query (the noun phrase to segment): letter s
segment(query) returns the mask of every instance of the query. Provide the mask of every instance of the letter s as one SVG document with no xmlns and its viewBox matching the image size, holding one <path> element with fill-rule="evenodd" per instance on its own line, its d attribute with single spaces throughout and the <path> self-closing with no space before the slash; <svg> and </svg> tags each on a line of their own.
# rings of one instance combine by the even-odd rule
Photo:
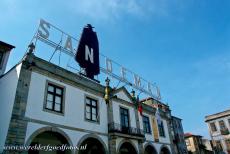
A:
<svg viewBox="0 0 230 154">
<path fill-rule="evenodd" d="M 49 33 L 48 29 L 50 28 L 50 24 L 44 20 L 42 18 L 40 21 L 38 32 L 38 34 L 42 37 L 46 39 L 49 37 Z"/>
</svg>

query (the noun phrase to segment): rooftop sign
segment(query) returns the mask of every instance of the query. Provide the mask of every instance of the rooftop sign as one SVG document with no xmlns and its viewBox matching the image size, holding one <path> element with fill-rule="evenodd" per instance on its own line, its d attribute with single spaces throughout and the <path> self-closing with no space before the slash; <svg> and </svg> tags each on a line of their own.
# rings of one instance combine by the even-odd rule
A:
<svg viewBox="0 0 230 154">
<path fill-rule="evenodd" d="M 99 53 L 99 48 L 96 33 L 92 30 L 92 26 L 88 25 L 84 27 L 82 35 L 80 41 L 59 29 L 41 18 L 39 25 L 36 35 L 33 37 L 37 40 L 35 41 L 39 40 L 52 47 L 59 50 L 64 53 L 72 57 L 75 57 L 81 68 L 85 69 L 86 76 L 92 79 L 96 75 L 102 72 L 116 79 L 120 82 L 122 82 L 132 87 L 137 90 L 146 94 L 158 100 L 160 99 L 160 95 L 159 90 L 156 85 L 142 78 L 136 74 L 105 56 Z M 99 65 L 99 56 L 105 59 L 105 63 Z M 60 41 L 53 40 L 51 35 L 53 35 L 56 37 L 60 37 Z M 90 35 L 90 38 L 87 37 Z"/>
<path fill-rule="evenodd" d="M 86 76 L 92 79 L 94 79 L 94 75 L 98 75 L 100 73 L 99 62 L 99 48 L 98 41 L 97 37 L 96 32 L 93 31 L 93 28 L 89 23 L 83 30 L 80 41 L 79 42 L 77 50 L 77 53 L 75 57 L 76 61 L 79 63 L 80 67 L 84 68 L 85 70 Z"/>
</svg>

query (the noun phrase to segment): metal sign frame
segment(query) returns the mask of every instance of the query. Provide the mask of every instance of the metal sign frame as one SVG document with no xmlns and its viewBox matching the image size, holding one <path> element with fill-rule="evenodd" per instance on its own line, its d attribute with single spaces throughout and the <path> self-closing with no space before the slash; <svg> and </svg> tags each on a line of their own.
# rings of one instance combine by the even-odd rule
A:
<svg viewBox="0 0 230 154">
<path fill-rule="evenodd" d="M 135 73 L 124 67 L 118 63 L 112 60 L 101 53 L 99 53 L 100 57 L 105 59 L 105 67 L 100 66 L 100 70 L 101 72 L 118 80 L 118 81 L 130 86 L 141 93 L 143 93 L 157 100 L 161 99 L 159 88 L 154 84 L 144 79 Z M 33 38 L 34 41 L 35 39 L 35 47 L 38 40 L 54 48 L 56 52 L 58 49 L 59 51 L 68 55 L 71 57 L 75 57 L 76 52 L 76 48 L 73 48 L 72 43 L 73 45 L 72 41 L 74 41 L 78 43 L 78 39 L 75 38 L 60 29 L 46 21 L 42 19 L 40 19 L 39 27 L 38 28 Z M 58 42 L 49 39 L 51 29 L 52 29 L 60 33 L 60 41 Z M 116 73 L 113 71 L 114 65 L 120 67 L 120 74 Z M 133 82 L 126 78 L 127 73 L 128 74 L 132 76 L 133 76 Z M 66 38 L 64 47 L 62 44 L 64 39 L 64 38 Z"/>
</svg>

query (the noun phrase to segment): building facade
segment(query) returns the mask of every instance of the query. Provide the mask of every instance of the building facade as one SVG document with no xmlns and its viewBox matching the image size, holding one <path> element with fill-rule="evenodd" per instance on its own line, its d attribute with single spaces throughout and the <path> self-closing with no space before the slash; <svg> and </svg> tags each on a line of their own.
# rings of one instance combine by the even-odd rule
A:
<svg viewBox="0 0 230 154">
<path fill-rule="evenodd" d="M 34 47 L 30 47 L 29 51 L 17 65 L 1 76 L 0 81 L 0 96 L 1 100 L 0 107 L 1 128 L 0 139 L 0 153 L 20 153 L 71 153 L 82 154 L 86 153 L 115 154 L 124 154 L 128 153 L 137 154 L 176 154 L 173 143 L 173 131 L 171 121 L 172 117 L 169 107 L 158 101 L 152 99 L 152 106 L 144 99 L 141 104 L 142 110 L 138 110 L 140 104 L 136 97 L 134 92 L 129 93 L 124 86 L 113 90 L 109 85 L 109 81 L 107 78 L 105 86 L 83 76 L 69 71 L 35 56 L 33 52 Z M 49 151 L 43 149 L 43 152 L 40 146 L 46 146 L 49 145 Z M 20 145 L 30 146 L 30 149 L 21 149 Z M 7 146 L 17 146 L 12 149 Z M 56 149 L 52 148 L 56 145 Z"/>
<path fill-rule="evenodd" d="M 173 140 L 174 146 L 176 153 L 181 154 L 187 154 L 187 149 L 185 141 L 183 128 L 182 125 L 182 119 L 178 118 L 179 117 L 172 116 L 172 120 L 173 132 L 173 137 L 174 135 Z"/>
<path fill-rule="evenodd" d="M 213 148 L 212 141 L 208 139 L 202 139 L 202 142 L 203 144 L 206 148 L 206 150 L 211 151 L 213 151 Z"/>
<path fill-rule="evenodd" d="M 10 53 L 10 52 L 14 47 L 15 49 L 15 47 L 11 45 L 4 42 L 0 41 L 0 76 L 4 74 L 6 67 L 7 63 Z"/>
<path fill-rule="evenodd" d="M 205 154 L 212 153 L 212 152 L 207 150 L 206 147 L 203 142 L 202 138 L 203 137 L 199 135 L 195 135 L 190 133 L 185 133 L 185 140 L 187 148 L 189 154 Z"/>
<path fill-rule="evenodd" d="M 226 154 L 230 154 L 230 132 L 229 134 L 230 128 L 230 110 L 227 110 L 222 112 L 206 116 L 205 118 L 205 122 L 207 123 L 209 131 L 215 151 L 218 152 L 224 151 Z"/>
</svg>

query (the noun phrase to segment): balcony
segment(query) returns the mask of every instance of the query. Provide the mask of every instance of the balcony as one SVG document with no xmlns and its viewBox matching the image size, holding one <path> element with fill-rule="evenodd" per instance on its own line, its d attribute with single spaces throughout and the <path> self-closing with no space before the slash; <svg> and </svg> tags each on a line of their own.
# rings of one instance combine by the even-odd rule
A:
<svg viewBox="0 0 230 154">
<path fill-rule="evenodd" d="M 228 135 L 229 134 L 229 130 L 226 128 L 225 129 L 221 129 L 220 131 L 222 136 L 223 135 Z"/>
<path fill-rule="evenodd" d="M 145 137 L 143 130 L 137 128 L 129 127 L 125 127 L 119 124 L 115 123 L 111 123 L 108 125 L 109 133 L 118 133 L 122 134 L 135 136 L 140 137 Z"/>
</svg>

